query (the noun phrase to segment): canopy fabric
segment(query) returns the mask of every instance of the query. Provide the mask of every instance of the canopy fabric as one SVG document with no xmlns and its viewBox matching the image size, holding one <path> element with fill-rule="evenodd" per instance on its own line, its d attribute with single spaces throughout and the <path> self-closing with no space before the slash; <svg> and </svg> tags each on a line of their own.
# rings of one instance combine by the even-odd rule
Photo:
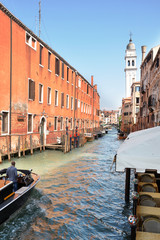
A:
<svg viewBox="0 0 160 240">
<path fill-rule="evenodd" d="M 122 172 L 127 168 L 131 168 L 136 169 L 137 172 L 143 172 L 147 169 L 157 170 L 157 172 L 160 172 L 160 126 L 152 128 L 151 128 L 134 132 L 128 135 L 127 139 L 123 142 L 117 152 L 116 161 L 116 171 L 118 171 Z"/>
</svg>

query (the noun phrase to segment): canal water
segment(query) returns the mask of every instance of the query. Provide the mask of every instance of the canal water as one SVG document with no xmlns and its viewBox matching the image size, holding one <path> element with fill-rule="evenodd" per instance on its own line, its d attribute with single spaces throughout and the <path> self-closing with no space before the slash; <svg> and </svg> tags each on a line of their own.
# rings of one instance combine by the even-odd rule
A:
<svg viewBox="0 0 160 240">
<path fill-rule="evenodd" d="M 69 153 L 65 154 L 59 151 L 52 151 L 47 150 L 41 153 L 35 152 L 33 156 L 27 155 L 25 158 L 15 159 L 17 168 L 32 169 L 41 176 L 41 180 L 33 191 L 25 205 L 15 213 L 5 223 L 0 226 L 0 239 L 3 240 L 59 240 L 63 239 L 72 240 L 92 240 L 113 239 L 117 240 L 122 239 L 130 239 L 130 228 L 127 222 L 127 218 L 131 212 L 131 205 L 126 205 L 124 199 L 124 183 L 125 175 L 122 173 L 115 173 L 114 168 L 110 170 L 111 163 L 116 152 L 122 141 L 117 140 L 117 131 L 114 129 L 108 132 L 104 137 L 87 144 L 82 148 L 76 149 Z M 5 168 L 11 164 L 6 159 L 0 167 Z"/>
</svg>

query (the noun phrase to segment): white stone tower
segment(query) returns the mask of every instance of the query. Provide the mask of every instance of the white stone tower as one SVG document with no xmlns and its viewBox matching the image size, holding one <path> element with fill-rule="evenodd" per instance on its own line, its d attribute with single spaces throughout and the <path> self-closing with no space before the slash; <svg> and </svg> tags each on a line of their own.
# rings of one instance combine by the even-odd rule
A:
<svg viewBox="0 0 160 240">
<path fill-rule="evenodd" d="M 125 55 L 125 86 L 125 97 L 131 97 L 131 86 L 133 82 L 136 82 L 136 72 L 137 74 L 136 61 L 137 56 L 136 53 L 135 45 L 132 41 L 131 36 L 129 42 L 129 43 L 126 48 Z"/>
</svg>

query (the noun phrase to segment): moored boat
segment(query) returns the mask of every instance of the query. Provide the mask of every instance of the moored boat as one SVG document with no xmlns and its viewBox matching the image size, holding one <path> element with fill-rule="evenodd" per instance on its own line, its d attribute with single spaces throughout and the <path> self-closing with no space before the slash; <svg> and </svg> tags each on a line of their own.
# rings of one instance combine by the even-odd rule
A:
<svg viewBox="0 0 160 240">
<path fill-rule="evenodd" d="M 36 174 L 31 172 L 33 171 L 30 170 L 23 170 L 17 169 L 18 175 L 17 184 L 18 182 L 18 189 L 15 193 L 13 190 L 13 182 L 8 180 L 6 176 L 6 173 L 7 169 L 2 169 L 0 172 L 1 177 L 0 178 L 0 224 L 7 220 L 10 216 L 24 204 L 28 198 L 29 194 L 30 196 L 31 191 L 39 181 L 40 177 Z"/>
<path fill-rule="evenodd" d="M 118 135 L 118 139 L 121 140 L 123 140 L 127 138 L 127 135 L 125 133 L 121 132 L 116 135 Z"/>
</svg>

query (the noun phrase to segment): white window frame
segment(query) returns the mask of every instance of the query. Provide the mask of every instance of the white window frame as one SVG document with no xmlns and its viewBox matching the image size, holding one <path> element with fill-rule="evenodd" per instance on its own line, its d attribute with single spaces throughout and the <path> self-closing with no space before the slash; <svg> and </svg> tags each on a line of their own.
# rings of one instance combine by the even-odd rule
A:
<svg viewBox="0 0 160 240">
<path fill-rule="evenodd" d="M 55 96 L 54 101 L 55 101 L 54 105 L 57 106 L 58 106 L 58 90 L 55 89 Z M 57 93 L 57 99 L 56 96 L 56 91 Z"/>
<path fill-rule="evenodd" d="M 29 97 L 29 80 L 33 81 L 31 82 L 36 82 L 30 78 L 28 78 L 28 100 L 33 101 L 36 99 L 34 97 L 34 100 L 30 98 Z"/>
<path fill-rule="evenodd" d="M 57 131 L 58 127 L 58 117 L 56 115 L 54 118 L 54 131 Z M 56 120 L 56 130 L 55 127 L 55 118 Z"/>
<path fill-rule="evenodd" d="M 39 83 L 39 103 L 43 103 L 43 84 Z M 41 101 L 40 98 L 40 86 L 42 86 L 42 87 L 41 90 L 42 88 L 41 95 Z"/>
<path fill-rule="evenodd" d="M 37 45 L 37 41 L 33 36 L 32 38 L 31 34 L 29 34 L 26 30 L 25 35 L 25 43 L 29 46 L 36 51 Z M 35 47 L 32 46 L 32 40 L 36 41 L 35 42 Z M 27 42 L 27 34 L 30 38 L 29 39 L 29 42 Z"/>
<path fill-rule="evenodd" d="M 70 69 L 67 65 L 67 72 L 68 76 L 67 83 L 69 83 L 69 69 Z"/>
<path fill-rule="evenodd" d="M 78 108 L 80 108 L 80 100 L 78 98 Z"/>
<path fill-rule="evenodd" d="M 2 136 L 10 134 L 9 133 L 9 115 L 9 111 L 3 110 L 1 111 L 2 115 L 4 114 L 2 113 L 8 113 L 8 124 L 7 129 L 8 131 L 6 132 L 4 132 L 2 131 L 3 119 L 1 121 L 1 135 L 4 135 Z M 2 116 L 2 117 L 3 117 L 3 116 Z"/>
<path fill-rule="evenodd" d="M 27 118 L 27 132 L 29 133 L 33 133 L 33 114 L 29 113 L 28 112 Z M 31 115 L 32 122 L 31 125 L 31 131 L 28 131 L 28 123 L 29 117 L 28 116 Z"/>
<path fill-rule="evenodd" d="M 84 106 L 83 108 L 85 114 L 85 104 L 85 102 L 83 106 Z"/>
<path fill-rule="evenodd" d="M 63 117 L 61 115 L 60 120 L 60 130 L 63 130 Z"/>
<path fill-rule="evenodd" d="M 81 100 L 81 112 L 83 112 L 83 102 Z"/>
<path fill-rule="evenodd" d="M 67 93 L 66 98 L 66 108 L 69 109 L 69 95 Z"/>
<path fill-rule="evenodd" d="M 44 67 L 41 63 L 42 63 L 42 53 L 41 55 L 41 62 L 40 64 L 39 62 L 39 66 L 43 68 Z M 39 45 L 42 47 L 43 50 L 44 46 L 40 43 Z M 39 53 L 40 55 L 40 52 Z M 40 56 L 39 55 L 39 57 L 40 57 Z M 39 58 L 39 60 L 40 60 L 40 59 Z"/>
<path fill-rule="evenodd" d="M 50 68 L 47 69 L 49 70 L 47 71 L 52 72 L 51 70 L 51 55 L 52 55 L 51 51 L 48 51 L 48 57 L 50 54 L 50 66 L 49 66 Z M 49 61 L 48 63 L 48 65 L 49 65 Z M 48 59 L 49 60 L 49 56 Z"/>
<path fill-rule="evenodd" d="M 78 87 L 81 88 L 81 79 L 78 79 Z"/>
<path fill-rule="evenodd" d="M 74 100 L 73 102 L 73 97 L 71 95 L 71 110 L 73 110 L 73 104 Z"/>
<path fill-rule="evenodd" d="M 47 104 L 50 105 L 51 105 L 51 93 L 52 91 L 50 87 L 48 87 L 47 90 L 48 90 L 47 93 Z M 50 90 L 50 97 L 49 94 L 49 88 Z M 49 100 L 49 101 L 48 102 L 48 100 Z"/>
</svg>

